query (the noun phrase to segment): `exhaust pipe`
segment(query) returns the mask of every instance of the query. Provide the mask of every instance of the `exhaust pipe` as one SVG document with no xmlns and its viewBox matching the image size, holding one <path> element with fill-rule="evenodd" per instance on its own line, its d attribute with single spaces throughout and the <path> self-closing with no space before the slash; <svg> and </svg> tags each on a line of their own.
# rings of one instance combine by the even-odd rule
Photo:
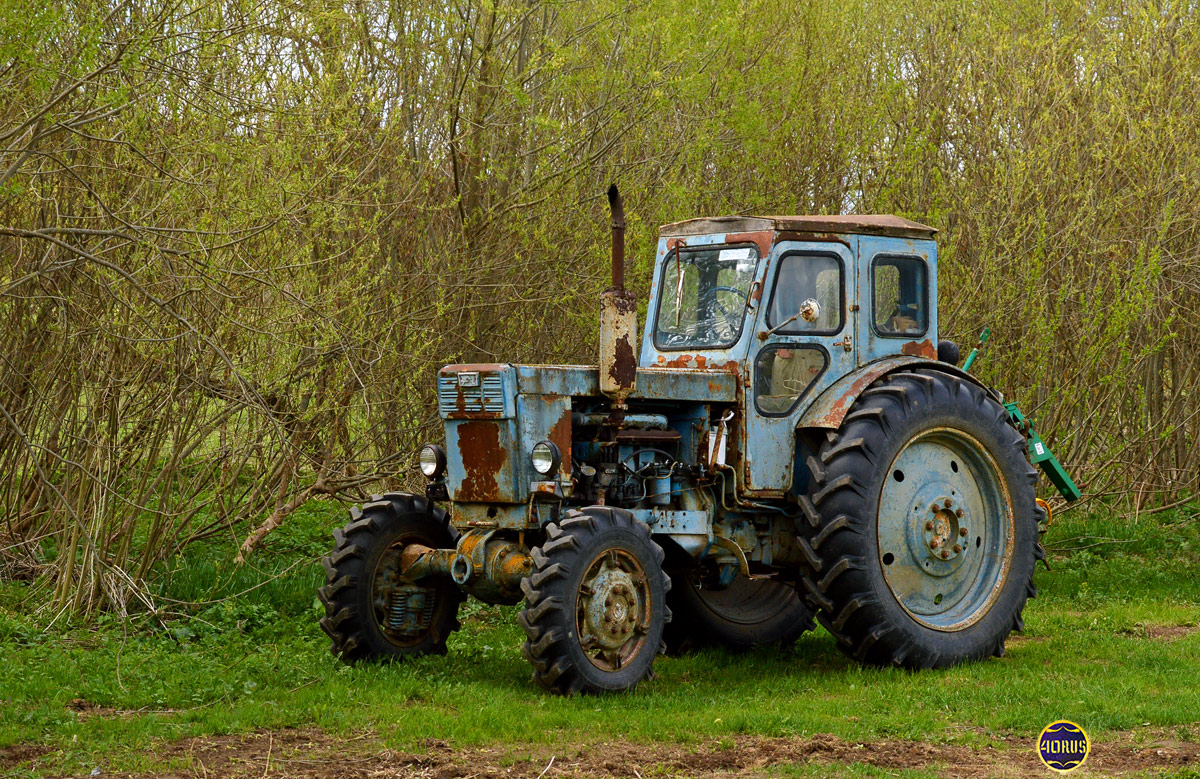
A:
<svg viewBox="0 0 1200 779">
<path fill-rule="evenodd" d="M 624 288 L 624 266 L 625 252 L 624 239 L 625 223 L 622 199 L 617 187 L 614 183 L 607 192 L 612 221 L 611 229 L 612 263 L 612 286 L 601 295 L 599 378 L 601 392 L 623 405 L 625 399 L 633 389 L 636 379 L 637 354 L 636 350 L 637 334 L 636 300 L 633 294 Z"/>
<path fill-rule="evenodd" d="M 611 289 L 618 291 L 624 291 L 624 266 L 625 252 L 624 239 L 625 223 L 623 207 L 623 201 L 616 185 L 612 184 L 607 192 L 612 222 L 611 229 L 612 282 Z"/>
</svg>

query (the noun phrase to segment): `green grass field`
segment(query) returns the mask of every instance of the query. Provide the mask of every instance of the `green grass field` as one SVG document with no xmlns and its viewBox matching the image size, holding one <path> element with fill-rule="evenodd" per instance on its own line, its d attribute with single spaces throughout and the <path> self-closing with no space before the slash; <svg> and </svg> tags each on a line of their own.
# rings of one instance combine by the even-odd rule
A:
<svg viewBox="0 0 1200 779">
<path fill-rule="evenodd" d="M 0 769 L 21 776 L 177 770 L 188 776 L 195 759 L 167 748 L 186 739 L 261 734 L 313 733 L 369 752 L 385 749 L 419 757 L 433 749 L 499 749 L 498 766 L 519 767 L 536 776 L 549 756 L 600 744 L 658 745 L 677 754 L 758 748 L 779 739 L 826 734 L 838 744 L 927 743 L 950 751 L 996 750 L 995 770 L 1019 753 L 1028 762 L 1030 741 L 1052 720 L 1066 718 L 1084 726 L 1099 750 L 1108 743 L 1136 755 L 1147 745 L 1166 744 L 1184 759 L 1129 769 L 1137 775 L 1199 776 L 1190 765 L 1200 732 L 1200 506 L 1132 521 L 1106 512 L 1067 514 L 1048 533 L 1051 570 L 1038 571 L 1039 596 L 1026 610 L 1026 630 L 1000 659 L 940 672 L 861 669 L 840 654 L 824 630 L 809 633 L 792 647 L 737 655 L 715 650 L 657 661 L 657 678 L 624 697 L 550 698 L 530 683 L 514 609 L 467 604 L 461 632 L 451 640 L 449 655 L 388 666 L 344 667 L 329 654 L 314 596 L 329 528 L 342 521 L 338 505 L 324 502 L 302 512 L 241 570 L 220 565 L 214 551 L 197 548 L 170 573 L 159 598 L 166 620 L 104 618 L 99 628 L 72 628 L 36 610 L 40 594 L 19 583 L 0 588 Z M 818 765 L 795 759 L 762 771 L 782 775 L 935 776 L 953 766 L 897 764 L 888 770 L 837 753 Z M 661 774 L 690 774 L 673 757 Z"/>
</svg>

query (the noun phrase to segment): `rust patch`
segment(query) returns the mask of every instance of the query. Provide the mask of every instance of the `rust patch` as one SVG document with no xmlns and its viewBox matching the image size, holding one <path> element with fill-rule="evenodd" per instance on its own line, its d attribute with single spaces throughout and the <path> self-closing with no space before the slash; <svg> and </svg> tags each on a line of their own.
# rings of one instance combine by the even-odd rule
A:
<svg viewBox="0 0 1200 779">
<path fill-rule="evenodd" d="M 460 424 L 458 428 L 458 445 L 465 476 L 459 489 L 453 498 L 457 501 L 493 502 L 500 499 L 497 476 L 504 468 L 508 455 L 500 445 L 499 426 L 494 423 L 470 421 Z"/>
<path fill-rule="evenodd" d="M 610 376 L 617 385 L 623 387 L 633 387 L 636 379 L 636 353 L 633 347 L 630 336 L 626 334 L 615 341 L 615 359 L 609 371 Z"/>
<path fill-rule="evenodd" d="M 777 239 L 781 241 L 818 242 L 839 243 L 849 248 L 851 248 L 849 243 L 845 237 L 837 234 L 818 232 L 784 231 L 778 234 Z"/>
<path fill-rule="evenodd" d="M 936 359 L 937 355 L 937 350 L 930 339 L 919 342 L 916 341 L 904 343 L 901 349 L 902 354 L 912 356 Z"/>
<path fill-rule="evenodd" d="M 825 413 L 814 421 L 815 426 L 836 428 L 840 426 L 842 420 L 859 394 L 879 377 L 875 372 L 868 372 L 855 380 L 845 392 L 834 401 L 831 408 Z"/>
<path fill-rule="evenodd" d="M 736 359 L 723 362 L 710 361 L 706 356 L 684 353 L 672 358 L 668 359 L 660 355 L 657 362 L 664 367 L 676 369 L 730 372 L 735 372 L 738 365 Z"/>
<path fill-rule="evenodd" d="M 548 440 L 559 448 L 562 458 L 560 469 L 563 475 L 570 476 L 571 472 L 572 436 L 572 412 L 568 406 L 549 432 Z M 546 400 L 553 401 L 558 399 L 552 396 L 547 396 Z"/>
<path fill-rule="evenodd" d="M 770 253 L 773 236 L 773 232 L 769 230 L 765 231 L 761 231 L 740 233 L 727 233 L 725 237 L 726 242 L 730 244 L 743 243 L 753 243 L 759 248 L 760 255 L 764 257 Z"/>
</svg>

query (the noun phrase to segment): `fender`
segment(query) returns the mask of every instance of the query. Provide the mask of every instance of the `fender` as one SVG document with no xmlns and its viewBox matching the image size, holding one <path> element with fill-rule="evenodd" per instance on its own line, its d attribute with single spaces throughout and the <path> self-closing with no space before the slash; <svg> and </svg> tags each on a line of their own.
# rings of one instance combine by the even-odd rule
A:
<svg viewBox="0 0 1200 779">
<path fill-rule="evenodd" d="M 899 370 L 915 367 L 941 371 L 969 381 L 982 388 L 999 402 L 1003 402 L 1002 396 L 974 376 L 951 364 L 927 358 L 911 356 L 893 356 L 874 361 L 860 367 L 836 381 L 820 394 L 800 417 L 796 429 L 809 428 L 837 429 L 860 394 L 880 379 Z"/>
</svg>

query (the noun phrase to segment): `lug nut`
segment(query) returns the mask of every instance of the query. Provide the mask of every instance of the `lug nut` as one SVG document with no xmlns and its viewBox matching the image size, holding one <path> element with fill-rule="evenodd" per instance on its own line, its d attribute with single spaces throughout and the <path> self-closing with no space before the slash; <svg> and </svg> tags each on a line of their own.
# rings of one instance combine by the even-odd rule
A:
<svg viewBox="0 0 1200 779">
<path fill-rule="evenodd" d="M 956 554 L 962 552 L 962 547 L 958 544 L 953 545 L 953 550 Z"/>
<path fill-rule="evenodd" d="M 944 507 L 947 509 L 951 508 L 952 502 L 949 498 L 944 501 Z"/>
<path fill-rule="evenodd" d="M 931 521 L 926 521 L 925 524 L 925 530 L 928 531 L 932 531 L 935 524 Z"/>
<path fill-rule="evenodd" d="M 959 535 L 964 537 L 968 535 L 968 530 L 964 527 L 960 527 L 959 531 Z"/>
<path fill-rule="evenodd" d="M 945 550 L 944 549 L 941 553 L 941 558 L 944 560 L 949 558 L 949 552 Z"/>
<path fill-rule="evenodd" d="M 929 545 L 931 549 L 937 549 L 940 545 L 940 541 L 936 538 L 931 541 Z"/>
<path fill-rule="evenodd" d="M 961 518 L 964 516 L 964 512 L 961 508 L 955 511 L 956 517 Z"/>
<path fill-rule="evenodd" d="M 931 512 L 935 513 L 935 514 L 939 512 L 941 507 L 937 504 L 933 503 L 930 508 Z"/>
</svg>

